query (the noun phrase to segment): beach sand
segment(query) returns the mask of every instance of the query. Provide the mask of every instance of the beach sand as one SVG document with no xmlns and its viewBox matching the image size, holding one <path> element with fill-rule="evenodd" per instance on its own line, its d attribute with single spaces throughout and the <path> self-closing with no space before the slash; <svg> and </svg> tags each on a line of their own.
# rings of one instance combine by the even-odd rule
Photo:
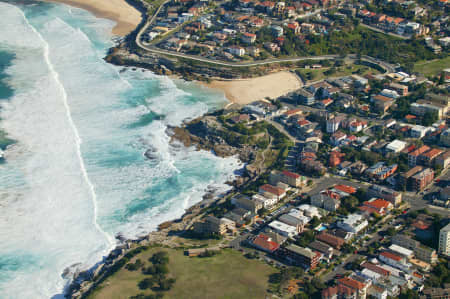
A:
<svg viewBox="0 0 450 299">
<path fill-rule="evenodd" d="M 225 93 L 227 99 L 234 103 L 244 105 L 259 100 L 264 99 L 267 97 L 273 99 L 303 87 L 302 81 L 293 73 L 286 71 L 279 72 L 255 78 L 224 81 L 215 80 L 205 85 L 208 87 L 221 90 Z"/>
<path fill-rule="evenodd" d="M 124 0 L 43 0 L 43 1 L 63 3 L 90 11 L 96 16 L 102 18 L 106 18 L 114 21 L 117 23 L 111 32 L 115 35 L 124 36 L 134 30 L 141 21 L 141 13 L 136 9 L 130 5 Z"/>
</svg>

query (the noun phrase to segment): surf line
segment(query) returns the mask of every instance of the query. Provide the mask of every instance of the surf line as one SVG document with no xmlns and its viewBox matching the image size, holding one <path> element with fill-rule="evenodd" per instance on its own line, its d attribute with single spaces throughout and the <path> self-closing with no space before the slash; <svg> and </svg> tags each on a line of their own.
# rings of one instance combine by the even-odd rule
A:
<svg viewBox="0 0 450 299">
<path fill-rule="evenodd" d="M 68 120 L 74 134 L 76 142 L 76 149 L 81 171 L 84 179 L 89 188 L 93 205 L 94 212 L 93 223 L 97 230 L 104 236 L 107 241 L 110 248 L 107 248 L 108 252 L 111 251 L 114 245 L 114 241 L 112 237 L 107 233 L 98 225 L 97 218 L 97 197 L 94 186 L 90 180 L 87 172 L 83 158 L 81 152 L 81 148 L 82 140 L 80 136 L 77 128 L 73 120 L 71 113 L 70 107 L 67 100 L 67 94 L 63 85 L 59 78 L 59 75 L 54 68 L 49 57 L 50 52 L 49 45 L 42 36 L 28 21 L 23 11 L 19 9 L 23 17 L 25 22 L 30 28 L 39 38 L 42 42 L 44 46 L 44 51 L 43 56 L 54 79 L 58 85 L 60 90 L 62 94 L 63 102 Z"/>
</svg>

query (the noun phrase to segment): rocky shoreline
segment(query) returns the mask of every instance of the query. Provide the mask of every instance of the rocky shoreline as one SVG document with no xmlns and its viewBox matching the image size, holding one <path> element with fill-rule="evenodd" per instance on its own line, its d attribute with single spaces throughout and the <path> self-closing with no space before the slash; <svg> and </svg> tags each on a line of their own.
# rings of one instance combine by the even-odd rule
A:
<svg viewBox="0 0 450 299">
<path fill-rule="evenodd" d="M 153 231 L 146 235 L 135 239 L 126 239 L 120 235 L 115 236 L 118 244 L 103 260 L 88 270 L 82 271 L 78 270 L 79 264 L 72 265 L 64 270 L 63 277 L 68 278 L 73 277 L 70 283 L 65 290 L 66 297 L 71 298 L 83 298 L 83 296 L 94 290 L 96 286 L 110 275 L 116 271 L 116 268 L 120 266 L 121 260 L 138 247 L 157 245 L 175 247 L 180 245 L 173 241 L 175 237 L 179 236 L 193 224 L 202 214 L 205 209 L 219 202 L 227 194 L 233 191 L 233 189 L 221 194 L 217 194 L 217 190 L 211 187 L 206 192 L 201 201 L 187 209 L 183 215 L 177 219 L 159 224 L 157 231 Z M 238 156 L 241 162 L 246 163 L 246 177 L 237 177 L 233 182 L 226 182 L 231 186 L 237 188 L 246 182 L 249 178 L 254 177 L 256 173 L 252 175 L 250 164 L 254 159 L 254 152 L 247 147 L 237 148 L 229 145 L 213 130 L 210 121 L 215 117 L 207 114 L 178 127 L 170 127 L 168 133 L 171 137 L 171 144 L 181 144 L 187 147 L 194 147 L 198 150 L 203 150 L 210 151 L 220 157 Z M 144 154 L 151 155 L 151 149 Z"/>
<path fill-rule="evenodd" d="M 97 285 L 115 271 L 123 258 L 141 246 L 150 246 L 154 244 L 172 247 L 177 245 L 173 242 L 173 238 L 189 228 L 204 209 L 213 205 L 222 199 L 229 191 L 224 194 L 217 194 L 217 190 L 211 188 L 206 191 L 201 201 L 187 209 L 180 218 L 159 224 L 157 230 L 136 239 L 126 239 L 120 235 L 115 236 L 118 244 L 110 253 L 90 269 L 84 270 L 79 269 L 80 264 L 75 264 L 68 267 L 63 271 L 62 276 L 71 280 L 64 290 L 65 298 L 82 298 L 94 289 Z M 198 80 L 203 81 L 211 77 L 217 77 L 230 79 L 242 77 L 241 73 L 225 68 L 215 68 L 191 65 L 148 53 L 144 53 L 134 47 L 134 39 L 143 22 L 118 45 L 110 49 L 105 59 L 109 63 L 126 67 L 137 67 L 149 70 L 160 75 L 179 75 L 186 80 Z M 249 163 L 255 158 L 252 149 L 246 148 L 236 148 L 227 144 L 218 136 L 209 130 L 209 126 L 203 126 L 206 115 L 192 121 L 180 127 L 170 127 L 171 144 L 180 143 L 187 147 L 194 147 L 198 150 L 210 151 L 220 157 L 238 156 L 243 163 Z M 134 6 L 143 13 L 145 23 L 146 3 L 139 0 L 127 0 L 127 2 Z M 235 187 L 244 183 L 243 177 L 237 177 L 234 181 L 225 183 Z M 152 148 L 143 153 L 148 159 L 152 159 Z"/>
</svg>

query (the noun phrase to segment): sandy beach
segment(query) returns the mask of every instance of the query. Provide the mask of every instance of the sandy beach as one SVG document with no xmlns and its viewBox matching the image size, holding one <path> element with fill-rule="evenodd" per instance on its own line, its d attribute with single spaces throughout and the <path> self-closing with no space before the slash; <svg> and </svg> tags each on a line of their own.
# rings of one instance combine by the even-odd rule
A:
<svg viewBox="0 0 450 299">
<path fill-rule="evenodd" d="M 113 28 L 112 33 L 116 35 L 123 36 L 134 30 L 141 21 L 141 13 L 124 0 L 42 0 L 44 1 L 64 3 L 69 5 L 87 10 L 91 12 L 96 16 L 102 18 L 106 18 L 114 21 L 118 24 Z"/>
<path fill-rule="evenodd" d="M 243 105 L 268 97 L 273 99 L 298 89 L 303 85 L 300 79 L 293 73 L 286 71 L 279 72 L 255 78 L 225 81 L 215 80 L 206 85 L 211 88 L 222 90 L 231 102 Z"/>
</svg>

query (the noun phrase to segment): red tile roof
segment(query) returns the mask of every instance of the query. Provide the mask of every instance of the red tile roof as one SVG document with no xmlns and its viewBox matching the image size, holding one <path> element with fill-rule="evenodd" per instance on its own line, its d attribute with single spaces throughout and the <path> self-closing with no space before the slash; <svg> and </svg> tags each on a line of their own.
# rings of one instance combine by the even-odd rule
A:
<svg viewBox="0 0 450 299">
<path fill-rule="evenodd" d="M 383 268 L 379 267 L 376 265 L 368 262 L 364 262 L 361 266 L 379 274 L 385 276 L 389 276 L 391 272 Z"/>
<path fill-rule="evenodd" d="M 300 175 L 296 173 L 291 172 L 284 170 L 286 171 L 282 171 L 282 173 L 286 176 L 296 179 L 300 177 Z"/>
<path fill-rule="evenodd" d="M 331 235 L 325 232 L 323 232 L 319 234 L 316 239 L 320 241 L 324 242 L 338 249 L 345 243 L 345 240 L 341 238 Z"/>
<path fill-rule="evenodd" d="M 382 95 L 377 95 L 372 98 L 378 101 L 389 102 L 387 101 L 392 101 L 394 100 L 390 98 Z"/>
<path fill-rule="evenodd" d="M 280 245 L 277 243 L 273 241 L 267 236 L 263 234 L 260 234 L 254 239 L 253 244 L 254 244 L 258 246 L 271 252 L 272 252 L 276 251 L 279 247 Z"/>
<path fill-rule="evenodd" d="M 399 256 L 390 252 L 383 252 L 379 255 L 381 255 L 392 260 L 399 261 L 403 260 L 401 259 L 403 258 Z"/>
<path fill-rule="evenodd" d="M 353 187 L 345 185 L 336 185 L 332 188 L 334 188 L 343 192 L 347 193 L 352 194 L 356 192 L 356 189 Z"/>
<path fill-rule="evenodd" d="M 385 200 L 381 199 L 376 199 L 372 201 L 365 201 L 364 204 L 365 205 L 373 207 L 379 210 L 384 209 L 382 208 L 387 209 L 391 204 L 391 203 Z"/>
<path fill-rule="evenodd" d="M 298 120 L 298 124 L 301 126 L 306 125 L 311 123 L 307 120 L 305 119 L 304 119 L 299 121 Z"/>
<path fill-rule="evenodd" d="M 353 279 L 348 277 L 345 277 L 338 280 L 338 283 L 343 285 L 346 287 L 356 290 L 360 290 L 364 288 L 365 286 L 365 284 Z"/>
<path fill-rule="evenodd" d="M 430 226 L 430 224 L 428 223 L 426 223 L 421 220 L 416 220 L 418 221 L 415 221 L 412 225 L 418 229 L 423 230 L 427 230 Z"/>
<path fill-rule="evenodd" d="M 421 156 L 426 157 L 430 159 L 432 159 L 437 156 L 441 154 L 443 151 L 439 149 L 434 148 L 429 151 L 422 154 L 421 155 Z"/>
<path fill-rule="evenodd" d="M 410 153 L 409 154 L 409 155 L 414 156 L 418 156 L 423 153 L 429 150 L 431 148 L 425 145 L 424 145 Z"/>
<path fill-rule="evenodd" d="M 276 194 L 274 195 L 280 196 L 286 192 L 283 189 L 267 184 L 264 185 L 259 188 L 269 193 Z"/>
<path fill-rule="evenodd" d="M 291 109 L 293 110 L 289 110 L 284 113 L 284 114 L 288 116 L 299 113 L 302 113 L 302 109 Z"/>
<path fill-rule="evenodd" d="M 322 294 L 322 298 L 331 298 L 335 296 L 338 292 L 338 288 L 336 287 L 329 287 L 325 289 L 320 293 Z"/>
</svg>

